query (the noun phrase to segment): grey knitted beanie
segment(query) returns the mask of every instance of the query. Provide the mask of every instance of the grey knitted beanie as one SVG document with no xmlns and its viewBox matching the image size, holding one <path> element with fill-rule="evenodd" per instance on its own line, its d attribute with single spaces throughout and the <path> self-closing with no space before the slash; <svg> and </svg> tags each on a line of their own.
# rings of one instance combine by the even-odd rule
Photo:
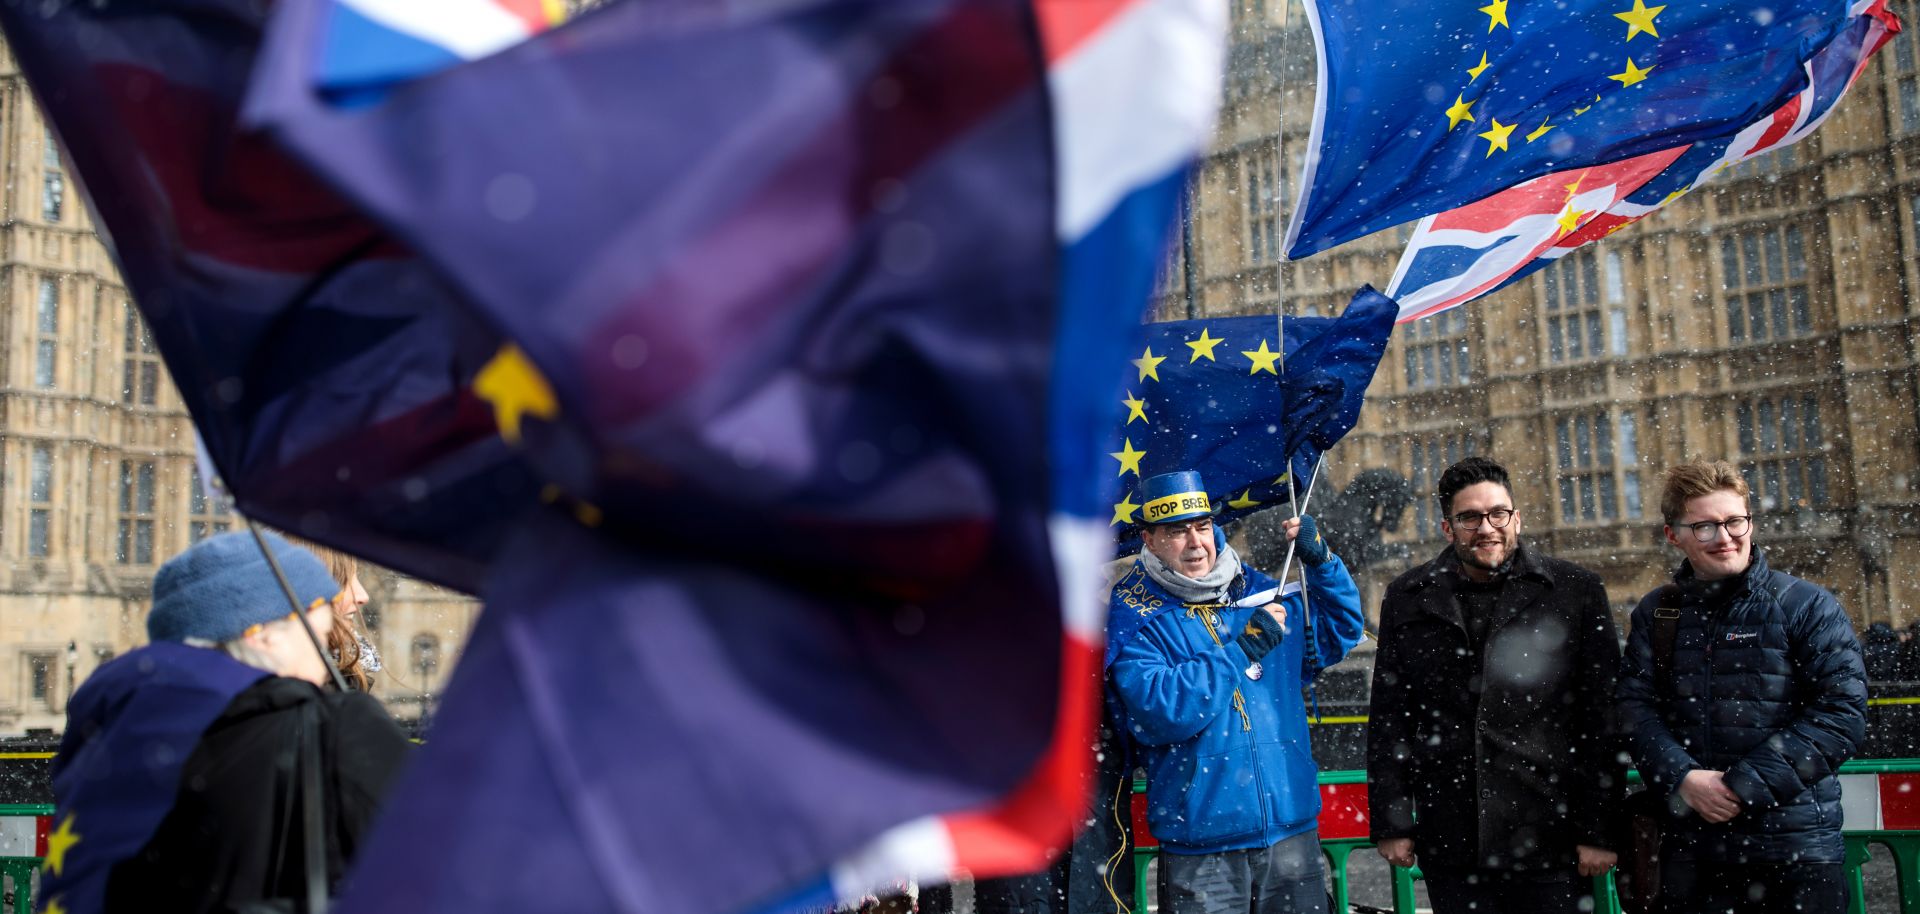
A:
<svg viewBox="0 0 1920 914">
<path fill-rule="evenodd" d="M 153 580 L 153 607 L 146 620 L 150 641 L 183 641 L 191 637 L 221 644 L 236 638 L 252 626 L 284 618 L 293 611 L 251 533 L 240 531 L 210 536 L 163 564 Z M 317 600 L 328 601 L 341 590 L 319 558 L 269 532 L 265 537 L 304 609 Z"/>
</svg>

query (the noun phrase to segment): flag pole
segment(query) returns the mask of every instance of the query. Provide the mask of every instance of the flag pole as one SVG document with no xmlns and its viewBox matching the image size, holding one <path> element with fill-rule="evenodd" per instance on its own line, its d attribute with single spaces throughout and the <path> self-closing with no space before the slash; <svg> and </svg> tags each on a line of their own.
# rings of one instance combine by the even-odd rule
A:
<svg viewBox="0 0 1920 914">
<path fill-rule="evenodd" d="M 240 512 L 211 458 L 199 431 L 194 428 L 195 460 L 203 492 L 208 499 L 223 502 L 244 520 L 262 555 L 273 573 L 294 613 L 305 623 L 306 609 L 300 602 L 276 557 L 272 552 L 258 524 L 249 516 Z M 303 624 L 314 647 L 329 671 L 333 683 L 339 691 L 345 693 L 349 689 L 343 675 L 310 624 Z"/>
<path fill-rule="evenodd" d="M 1324 454 L 1317 459 L 1309 480 L 1304 497 L 1295 507 L 1296 519 L 1309 506 L 1315 483 L 1320 470 L 1324 462 Z M 1278 579 L 1283 587 L 1292 568 L 1297 541 L 1289 540 L 1288 549 L 1281 574 Z M 1291 467 L 1288 468 L 1290 493 L 1293 486 Z"/>
<path fill-rule="evenodd" d="M 302 914 L 326 914 L 330 903 L 327 893 L 324 840 L 316 809 L 321 802 L 319 766 L 322 762 L 315 743 L 303 735 L 300 752 L 304 755 L 299 764 L 300 786 L 304 813 L 306 901 Z M 346 680 L 314 630 L 282 567 L 270 548 L 259 525 L 250 517 L 242 514 L 253 539 L 273 573 L 314 649 L 326 667 L 337 690 L 344 695 L 349 690 Z"/>
<path fill-rule="evenodd" d="M 1308 661 L 1313 666 L 1314 677 L 1309 688 L 1312 704 L 1312 720 L 1317 723 L 1321 718 L 1317 687 L 1317 677 L 1320 660 L 1311 614 L 1311 606 L 1304 562 L 1299 570 L 1300 576 L 1302 615 L 1305 622 L 1306 637 L 1305 654 Z M 1308 486 L 1308 497 L 1319 472 L 1324 465 L 1324 452 L 1317 457 L 1315 467 Z M 1300 517 L 1300 509 L 1296 507 L 1296 518 Z M 1289 484 L 1292 489 L 1291 475 L 1289 473 Z M 1284 589 L 1285 580 L 1284 576 L 1281 580 Z"/>
<path fill-rule="evenodd" d="M 300 616 L 302 623 L 301 628 L 307 632 L 309 640 L 327 668 L 335 686 L 342 693 L 348 692 L 349 688 L 343 675 L 313 629 L 312 625 L 307 623 L 306 613 L 276 557 L 271 550 L 258 524 L 250 517 L 242 515 L 257 545 L 279 584 L 295 615 Z"/>
<path fill-rule="evenodd" d="M 1188 176 L 1180 204 L 1181 252 L 1186 318 L 1192 320 L 1198 317 L 1196 268 L 1194 264 L 1193 216 L 1192 209 L 1198 181 L 1198 169 Z"/>
</svg>

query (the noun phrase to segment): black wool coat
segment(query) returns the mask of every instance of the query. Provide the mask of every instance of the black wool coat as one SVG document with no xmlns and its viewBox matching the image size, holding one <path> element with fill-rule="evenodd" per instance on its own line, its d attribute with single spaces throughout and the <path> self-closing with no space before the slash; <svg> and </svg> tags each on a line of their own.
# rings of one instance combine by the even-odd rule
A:
<svg viewBox="0 0 1920 914">
<path fill-rule="evenodd" d="M 322 776 L 321 799 L 329 896 L 357 850 L 388 787 L 412 746 L 377 700 L 362 692 L 329 692 L 303 681 L 270 675 L 236 696 L 205 733 L 184 766 L 174 805 L 142 851 L 115 866 L 109 877 L 106 900 L 109 911 L 166 910 L 178 912 L 226 912 L 261 900 L 305 898 L 304 825 L 299 772 L 317 750 Z"/>
<path fill-rule="evenodd" d="M 1665 793 L 1677 836 L 1673 854 L 1727 862 L 1776 863 L 1844 863 L 1841 796 L 1837 767 L 1857 751 L 1865 736 L 1866 680 L 1861 648 L 1849 619 L 1833 595 L 1816 584 L 1771 569 L 1757 548 L 1733 598 L 1715 606 L 1684 600 L 1677 626 L 1672 683 L 1656 682 L 1651 641 L 1652 614 L 1662 591 L 1651 592 L 1634 611 L 1619 687 L 1619 708 L 1633 758 L 1650 789 Z M 1725 785 L 1740 798 L 1744 811 L 1727 824 L 1706 824 L 1676 793 L 1686 773 L 1696 768 L 1723 771 Z M 1693 572 L 1684 563 L 1676 579 L 1689 580 Z"/>
<path fill-rule="evenodd" d="M 1382 602 L 1367 747 L 1371 835 L 1376 840 L 1410 836 L 1423 869 L 1485 868 L 1520 872 L 1571 870 L 1580 844 L 1619 850 L 1626 771 L 1611 710 L 1620 652 L 1617 632 L 1600 578 L 1581 567 L 1534 552 L 1519 545 L 1490 619 L 1484 650 L 1475 657 L 1456 595 L 1459 565 L 1451 550 L 1395 579 Z"/>
</svg>

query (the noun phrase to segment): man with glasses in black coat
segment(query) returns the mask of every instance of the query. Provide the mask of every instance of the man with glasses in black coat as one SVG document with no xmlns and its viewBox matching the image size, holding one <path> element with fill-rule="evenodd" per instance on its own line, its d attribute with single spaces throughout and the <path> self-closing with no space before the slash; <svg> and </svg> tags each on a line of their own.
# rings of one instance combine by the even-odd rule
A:
<svg viewBox="0 0 1920 914">
<path fill-rule="evenodd" d="M 1381 855 L 1396 866 L 1421 865 L 1436 914 L 1568 914 L 1591 909 L 1589 879 L 1612 868 L 1626 774 L 1610 722 L 1619 644 L 1603 584 L 1592 572 L 1526 548 L 1505 468 L 1488 459 L 1466 458 L 1443 472 L 1436 493 L 1450 545 L 1439 556 L 1393 581 L 1382 602 L 1368 737 L 1370 829 Z"/>
</svg>

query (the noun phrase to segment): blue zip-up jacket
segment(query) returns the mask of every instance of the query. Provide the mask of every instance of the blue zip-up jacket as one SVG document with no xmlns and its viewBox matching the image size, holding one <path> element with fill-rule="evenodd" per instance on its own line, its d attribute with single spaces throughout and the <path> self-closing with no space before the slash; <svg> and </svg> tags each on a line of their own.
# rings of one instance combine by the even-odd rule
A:
<svg viewBox="0 0 1920 914">
<path fill-rule="evenodd" d="M 1264 606 L 1275 599 L 1277 581 L 1249 568 L 1233 583 L 1231 606 L 1187 606 L 1157 587 L 1138 561 L 1111 591 L 1109 624 L 1109 676 L 1127 732 L 1139 746 L 1148 774 L 1148 821 L 1166 852 L 1191 855 L 1265 847 L 1313 828 L 1320 809 L 1317 769 L 1311 754 L 1302 689 L 1324 668 L 1338 662 L 1362 638 L 1364 621 L 1357 589 L 1344 564 L 1335 556 L 1319 566 L 1306 568 L 1308 591 L 1305 606 L 1296 583 L 1282 597 L 1290 633 L 1263 630 Z M 1308 608 L 1318 656 L 1310 662 L 1307 650 Z M 1216 638 L 1208 633 L 1207 616 L 1214 616 Z M 1262 657 L 1247 654 L 1273 644 Z"/>
</svg>

